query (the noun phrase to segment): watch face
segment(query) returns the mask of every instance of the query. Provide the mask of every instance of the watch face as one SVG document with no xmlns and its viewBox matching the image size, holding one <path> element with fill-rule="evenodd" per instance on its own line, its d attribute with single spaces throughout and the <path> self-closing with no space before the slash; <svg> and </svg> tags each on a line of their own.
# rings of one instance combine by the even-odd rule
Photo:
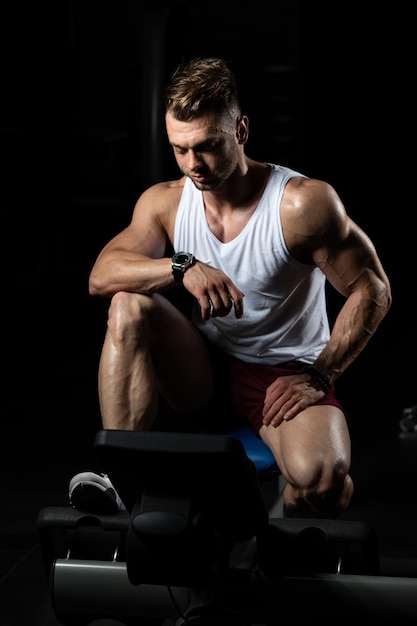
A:
<svg viewBox="0 0 417 626">
<path fill-rule="evenodd" d="M 172 269 L 174 277 L 177 282 L 182 282 L 183 275 L 188 268 L 189 267 L 194 264 L 195 260 L 193 254 L 186 252 L 180 252 L 175 254 L 172 258 Z"/>
<path fill-rule="evenodd" d="M 181 267 L 188 264 L 191 264 L 193 260 L 193 255 L 190 253 L 184 252 L 180 252 L 178 253 L 177 253 L 173 256 L 172 261 L 173 265 L 176 266 Z"/>
</svg>

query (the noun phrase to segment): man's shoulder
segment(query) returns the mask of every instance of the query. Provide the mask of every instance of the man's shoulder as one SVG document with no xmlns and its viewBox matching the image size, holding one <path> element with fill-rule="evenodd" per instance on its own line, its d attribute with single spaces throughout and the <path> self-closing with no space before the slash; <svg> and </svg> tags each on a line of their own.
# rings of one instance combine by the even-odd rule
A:
<svg viewBox="0 0 417 626">
<path fill-rule="evenodd" d="M 169 194 L 182 193 L 185 184 L 186 178 L 185 176 L 181 177 L 182 178 L 171 180 L 158 182 L 147 188 L 145 192 L 148 195 L 157 195 L 161 194 L 164 195 Z"/>
<path fill-rule="evenodd" d="M 295 177 L 288 181 L 281 205 L 281 218 L 284 227 L 290 228 L 295 232 L 303 233 L 308 236 L 326 231 L 334 224 L 344 220 L 346 215 L 345 208 L 340 198 L 332 185 L 319 179 Z"/>
<path fill-rule="evenodd" d="M 145 189 L 140 195 L 135 205 L 134 213 L 143 215 L 146 214 L 155 216 L 160 216 L 160 219 L 166 219 L 161 216 L 166 217 L 177 210 L 180 201 L 185 179 L 184 178 L 168 181 L 162 181 L 154 184 Z"/>
<path fill-rule="evenodd" d="M 184 188 L 185 181 L 185 177 L 177 180 L 163 181 L 153 184 L 142 192 L 138 202 L 141 205 L 151 203 L 154 208 L 168 206 L 178 205 L 182 193 Z"/>
<path fill-rule="evenodd" d="M 312 198 L 318 199 L 333 196 L 333 198 L 337 195 L 332 186 L 328 183 L 320 179 L 310 178 L 300 174 L 301 175 L 295 175 L 290 177 L 287 184 L 286 189 L 287 196 L 291 196 L 298 205 L 301 201 L 306 201 Z"/>
</svg>

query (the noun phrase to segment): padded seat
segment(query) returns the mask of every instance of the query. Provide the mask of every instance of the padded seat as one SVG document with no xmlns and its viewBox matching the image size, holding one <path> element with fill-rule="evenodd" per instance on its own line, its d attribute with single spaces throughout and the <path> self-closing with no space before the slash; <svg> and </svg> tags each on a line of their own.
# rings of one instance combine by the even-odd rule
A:
<svg viewBox="0 0 417 626">
<path fill-rule="evenodd" d="M 271 451 L 265 443 L 258 437 L 254 434 L 250 426 L 242 426 L 227 431 L 223 433 L 232 436 L 241 441 L 247 455 L 252 461 L 259 472 L 267 472 L 278 469 L 275 459 Z"/>
</svg>

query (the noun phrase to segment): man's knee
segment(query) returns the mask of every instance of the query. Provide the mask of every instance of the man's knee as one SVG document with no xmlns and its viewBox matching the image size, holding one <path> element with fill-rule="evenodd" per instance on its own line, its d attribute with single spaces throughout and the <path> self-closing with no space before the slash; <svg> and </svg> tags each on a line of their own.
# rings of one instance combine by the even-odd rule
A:
<svg viewBox="0 0 417 626">
<path fill-rule="evenodd" d="M 289 509 L 291 509 L 293 517 L 299 515 L 304 517 L 307 514 L 312 517 L 323 518 L 336 517 L 349 505 L 353 492 L 353 482 L 345 467 L 337 464 L 332 468 L 324 470 L 315 474 L 312 472 L 308 480 L 301 480 L 293 479 L 288 485 L 287 494 L 284 493 L 284 498 Z"/>
<path fill-rule="evenodd" d="M 149 312 L 153 307 L 152 296 L 143 294 L 132 293 L 121 291 L 113 295 L 109 308 L 108 315 L 108 328 L 114 336 L 122 338 L 129 329 L 133 329 L 136 334 L 139 331 L 141 326 L 146 320 Z"/>
</svg>

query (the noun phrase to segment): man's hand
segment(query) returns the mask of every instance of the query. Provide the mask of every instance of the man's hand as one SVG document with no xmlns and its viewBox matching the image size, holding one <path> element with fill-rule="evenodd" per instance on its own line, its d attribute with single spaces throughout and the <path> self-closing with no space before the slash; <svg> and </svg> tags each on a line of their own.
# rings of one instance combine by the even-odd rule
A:
<svg viewBox="0 0 417 626">
<path fill-rule="evenodd" d="M 234 306 L 235 318 L 241 318 L 244 311 L 243 299 L 244 295 L 224 272 L 198 260 L 194 265 L 187 270 L 184 275 L 183 282 L 186 289 L 196 298 L 200 305 L 202 319 L 205 320 L 216 317 L 222 317 L 228 315 Z"/>
<path fill-rule="evenodd" d="M 287 421 L 294 418 L 297 414 L 309 406 L 314 404 L 325 395 L 323 391 L 313 388 L 310 374 L 305 373 L 301 374 L 282 376 L 278 378 L 267 388 L 265 398 L 263 413 L 263 425 L 279 426 L 283 420 Z"/>
</svg>

